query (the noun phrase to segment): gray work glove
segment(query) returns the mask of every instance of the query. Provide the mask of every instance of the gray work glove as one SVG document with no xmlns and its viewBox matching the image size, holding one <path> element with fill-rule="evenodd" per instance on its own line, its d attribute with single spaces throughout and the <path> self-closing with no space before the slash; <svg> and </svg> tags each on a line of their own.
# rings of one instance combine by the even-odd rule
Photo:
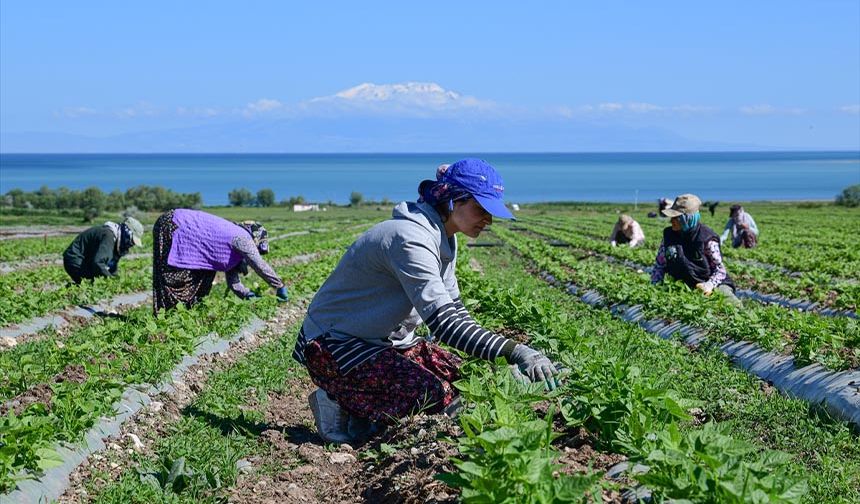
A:
<svg viewBox="0 0 860 504">
<path fill-rule="evenodd" d="M 534 383 L 543 382 L 548 390 L 554 390 L 558 385 L 557 376 L 559 372 L 551 361 L 540 352 L 522 344 L 517 344 L 512 353 L 510 359 L 512 366 L 512 372 L 515 378 L 520 379 L 525 378 Z"/>
</svg>

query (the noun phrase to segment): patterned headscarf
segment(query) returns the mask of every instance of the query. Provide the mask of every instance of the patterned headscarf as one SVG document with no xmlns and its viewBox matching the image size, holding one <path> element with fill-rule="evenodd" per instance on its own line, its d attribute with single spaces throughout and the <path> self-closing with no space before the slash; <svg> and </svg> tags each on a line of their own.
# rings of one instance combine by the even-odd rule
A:
<svg viewBox="0 0 860 504">
<path fill-rule="evenodd" d="M 269 250 L 268 241 L 268 234 L 266 229 L 259 222 L 251 220 L 248 220 L 237 223 L 237 224 L 248 232 L 251 236 L 261 255 L 267 254 Z"/>
<path fill-rule="evenodd" d="M 449 211 L 453 210 L 453 202 L 470 198 L 472 195 L 463 188 L 455 184 L 441 182 L 442 177 L 450 165 L 444 164 L 437 167 L 436 180 L 425 180 L 420 183 L 418 189 L 419 197 L 418 202 L 425 202 L 434 207 L 441 203 L 447 202 Z"/>
<path fill-rule="evenodd" d="M 682 231 L 685 232 L 689 232 L 695 229 L 698 225 L 700 221 L 700 212 L 696 211 L 693 215 L 682 214 L 678 217 L 681 223 Z"/>
<path fill-rule="evenodd" d="M 120 257 L 126 255 L 132 246 L 134 246 L 132 230 L 127 224 L 123 223 L 120 226 L 121 235 L 118 241 L 119 253 Z"/>
</svg>

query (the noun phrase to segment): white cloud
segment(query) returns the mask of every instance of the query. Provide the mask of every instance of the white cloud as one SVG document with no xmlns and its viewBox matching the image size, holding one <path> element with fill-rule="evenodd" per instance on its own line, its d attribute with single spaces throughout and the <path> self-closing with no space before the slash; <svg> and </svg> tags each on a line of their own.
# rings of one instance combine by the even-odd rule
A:
<svg viewBox="0 0 860 504">
<path fill-rule="evenodd" d="M 648 103 L 638 103 L 634 102 L 627 105 L 627 109 L 633 112 L 640 113 L 648 113 L 652 112 L 661 111 L 662 107 Z"/>
<path fill-rule="evenodd" d="M 283 103 L 275 99 L 262 98 L 254 102 L 247 104 L 242 111 L 242 114 L 248 117 L 263 114 L 269 113 L 280 110 L 284 107 Z"/>
<path fill-rule="evenodd" d="M 164 114 L 161 108 L 154 106 L 146 102 L 140 102 L 138 104 L 114 110 L 111 114 L 117 117 L 127 119 L 143 117 L 152 117 L 162 115 Z"/>
<path fill-rule="evenodd" d="M 100 113 L 95 109 L 84 106 L 80 106 L 78 107 L 72 107 L 64 108 L 60 113 L 54 115 L 60 115 L 69 118 L 78 118 L 82 117 L 98 115 Z"/>
<path fill-rule="evenodd" d="M 850 114 L 859 115 L 860 115 L 860 105 L 856 104 L 852 104 L 854 105 L 846 105 L 839 108 L 839 111 Z"/>
<path fill-rule="evenodd" d="M 596 108 L 600 111 L 607 112 L 613 112 L 620 111 L 624 109 L 624 105 L 620 103 L 611 102 L 609 103 L 603 103 L 599 104 Z"/>
<path fill-rule="evenodd" d="M 701 113 L 703 114 L 715 112 L 719 111 L 719 108 L 710 106 L 694 105 L 685 104 L 671 107 L 671 111 L 684 114 L 697 114 Z"/>
<path fill-rule="evenodd" d="M 449 90 L 436 83 L 430 82 L 403 82 L 405 83 L 385 84 L 364 83 L 328 96 L 314 98 L 302 104 L 305 111 L 322 110 L 331 111 L 332 106 L 337 109 L 356 110 L 383 113 L 430 115 L 436 113 L 469 110 L 489 110 L 495 108 L 495 104 L 489 101 L 484 101 Z"/>
<path fill-rule="evenodd" d="M 205 118 L 217 117 L 223 113 L 217 108 L 205 107 L 200 108 L 176 107 L 176 115 L 182 117 Z"/>
<path fill-rule="evenodd" d="M 743 106 L 739 109 L 742 114 L 755 116 L 778 115 L 801 115 L 805 113 L 805 110 L 800 108 L 780 108 L 767 104 L 758 104 L 754 105 Z"/>
<path fill-rule="evenodd" d="M 561 116 L 565 118 L 572 118 L 577 115 L 577 111 L 569 107 L 565 106 L 561 106 L 557 107 L 551 108 L 547 111 L 552 115 L 557 115 Z"/>
<path fill-rule="evenodd" d="M 636 114 L 640 115 L 649 114 L 667 114 L 671 113 L 688 115 L 691 114 L 710 113 L 718 110 L 717 108 L 709 106 L 684 104 L 671 106 L 664 106 L 646 102 L 630 102 L 626 103 L 618 102 L 605 102 L 597 104 L 587 104 L 575 108 L 563 107 L 559 107 L 555 109 L 555 113 L 567 117 L 578 115 L 609 114 Z"/>
<path fill-rule="evenodd" d="M 757 105 L 743 106 L 740 109 L 741 113 L 748 115 L 767 115 L 774 114 L 776 111 L 775 107 L 765 104 L 761 104 Z"/>
</svg>

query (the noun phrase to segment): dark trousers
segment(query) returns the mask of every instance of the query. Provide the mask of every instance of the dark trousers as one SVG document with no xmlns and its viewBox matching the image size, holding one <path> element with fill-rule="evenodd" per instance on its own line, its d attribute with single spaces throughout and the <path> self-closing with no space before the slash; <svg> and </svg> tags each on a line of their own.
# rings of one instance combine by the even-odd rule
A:
<svg viewBox="0 0 860 504">
<path fill-rule="evenodd" d="M 63 265 L 66 272 L 71 278 L 75 284 L 80 284 L 85 275 L 82 269 L 77 267 L 71 263 L 68 259 L 64 257 Z"/>
</svg>

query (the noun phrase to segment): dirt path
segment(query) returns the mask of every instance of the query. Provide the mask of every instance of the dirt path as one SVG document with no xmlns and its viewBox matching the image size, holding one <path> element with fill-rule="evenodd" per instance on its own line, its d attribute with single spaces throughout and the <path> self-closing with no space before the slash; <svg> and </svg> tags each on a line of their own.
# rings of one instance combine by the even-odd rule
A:
<svg viewBox="0 0 860 504">
<path fill-rule="evenodd" d="M 70 484 L 59 500 L 60 503 L 90 502 L 92 498 L 87 492 L 85 483 L 95 481 L 95 490 L 103 488 L 111 481 L 115 481 L 125 469 L 136 466 L 135 458 L 151 455 L 153 446 L 170 432 L 170 426 L 181 418 L 183 409 L 190 404 L 204 388 L 207 380 L 211 375 L 232 365 L 245 355 L 275 337 L 282 334 L 300 320 L 306 307 L 305 301 L 284 309 L 267 321 L 265 326 L 255 334 L 244 337 L 232 344 L 226 351 L 205 356 L 195 365 L 189 367 L 179 380 L 173 383 L 174 392 L 156 395 L 152 402 L 123 424 L 118 435 L 105 440 L 107 450 L 90 455 L 70 476 Z"/>
<path fill-rule="evenodd" d="M 453 438 L 461 434 L 456 422 L 443 415 L 420 415 L 402 420 L 400 424 L 390 427 L 359 447 L 345 445 L 327 447 L 316 434 L 306 397 L 315 387 L 304 377 L 295 381 L 288 394 L 270 395 L 265 420 L 272 428 L 262 433 L 260 442 L 267 444 L 270 455 L 267 460 L 253 459 L 231 492 L 229 502 L 239 504 L 264 503 L 268 504 L 281 503 L 448 503 L 457 501 L 458 492 L 435 479 L 435 474 L 454 470 L 449 458 L 457 455 L 456 448 L 439 438 Z M 256 473 L 263 463 L 274 461 L 285 469 L 273 475 Z"/>
<path fill-rule="evenodd" d="M 46 236 L 60 236 L 64 235 L 77 234 L 89 228 L 82 226 L 5 226 L 0 229 L 0 240 L 9 240 L 23 238 L 36 238 Z"/>
</svg>

